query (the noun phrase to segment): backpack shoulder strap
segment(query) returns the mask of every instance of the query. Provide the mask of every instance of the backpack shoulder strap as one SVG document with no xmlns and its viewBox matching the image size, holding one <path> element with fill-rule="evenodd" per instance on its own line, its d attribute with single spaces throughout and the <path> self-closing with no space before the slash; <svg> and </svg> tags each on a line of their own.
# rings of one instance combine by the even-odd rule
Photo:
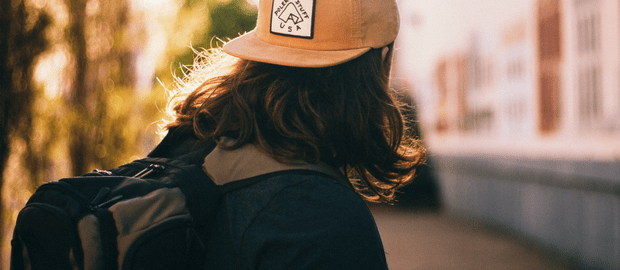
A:
<svg viewBox="0 0 620 270">
<path fill-rule="evenodd" d="M 237 149 L 231 150 L 224 150 L 218 146 L 206 156 L 203 165 L 203 169 L 217 185 L 223 185 L 232 182 L 257 176 L 279 171 L 294 170 L 307 170 L 316 171 L 327 175 L 344 183 L 349 183 L 348 179 L 342 171 L 323 162 L 316 163 L 296 162 L 289 164 L 281 163 L 264 153 L 260 151 L 253 145 L 247 144 Z M 226 138 L 223 140 L 230 140 Z"/>
</svg>

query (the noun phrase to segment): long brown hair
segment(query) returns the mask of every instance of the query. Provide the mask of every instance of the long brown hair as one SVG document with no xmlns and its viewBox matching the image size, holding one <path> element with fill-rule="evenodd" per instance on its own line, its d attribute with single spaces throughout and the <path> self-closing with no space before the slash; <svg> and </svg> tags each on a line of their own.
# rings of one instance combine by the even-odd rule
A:
<svg viewBox="0 0 620 270">
<path fill-rule="evenodd" d="M 237 138 L 236 144 L 227 147 L 233 149 L 249 143 L 281 162 L 303 161 L 312 163 L 322 161 L 339 168 L 345 168 L 353 185 L 361 196 L 370 201 L 389 201 L 393 199 L 395 190 L 412 180 L 417 166 L 425 162 L 425 151 L 415 139 L 408 138 L 400 106 L 388 87 L 391 54 L 384 58 L 380 49 L 373 49 L 365 54 L 344 64 L 325 68 L 309 68 L 289 67 L 244 60 L 226 56 L 219 50 L 213 51 L 201 59 L 180 86 L 168 105 L 174 120 L 167 124 L 167 128 L 178 126 L 192 126 L 197 136 L 202 139 L 216 139 L 225 136 Z"/>
</svg>

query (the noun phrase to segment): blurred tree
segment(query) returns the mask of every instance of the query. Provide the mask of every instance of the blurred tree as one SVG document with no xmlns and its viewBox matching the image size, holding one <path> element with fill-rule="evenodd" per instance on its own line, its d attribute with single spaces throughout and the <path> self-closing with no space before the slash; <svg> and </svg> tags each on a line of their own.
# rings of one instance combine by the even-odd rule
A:
<svg viewBox="0 0 620 270">
<path fill-rule="evenodd" d="M 171 62 L 175 66 L 173 72 L 183 71 L 183 66 L 192 65 L 195 55 L 195 50 L 202 50 L 221 45 L 220 41 L 226 41 L 253 29 L 256 24 L 257 8 L 246 0 L 185 0 L 177 18 L 175 34 L 170 36 L 170 40 L 168 43 L 168 55 L 172 56 Z M 168 66 L 159 70 L 158 76 L 167 77 L 170 70 Z"/>
<path fill-rule="evenodd" d="M 76 118 L 86 120 L 82 124 L 79 120 L 72 123 L 70 128 L 72 136 L 69 150 L 72 163 L 72 171 L 74 175 L 78 175 L 85 171 L 89 163 L 90 142 L 86 141 L 88 132 L 87 128 L 89 115 L 87 108 L 89 107 L 87 97 L 89 94 L 89 90 L 86 72 L 88 63 L 88 59 L 86 53 L 87 46 L 85 32 L 86 6 L 87 0 L 67 0 L 66 3 L 68 9 L 69 19 L 69 25 L 66 36 L 70 45 L 73 61 L 73 80 L 69 95 L 69 103 L 73 105 Z"/>
<path fill-rule="evenodd" d="M 0 209 L 4 210 L 3 203 L 10 202 L 10 213 L 1 217 L 2 222 L 13 223 L 16 211 L 26 202 L 13 196 L 28 193 L 14 189 L 34 190 L 40 183 L 71 175 L 81 174 L 98 166 L 109 168 L 129 160 L 136 152 L 136 140 L 140 135 L 141 125 L 134 123 L 137 103 L 133 94 L 134 69 L 132 65 L 131 44 L 126 39 L 125 31 L 128 27 L 128 6 L 126 0 L 61 0 L 57 1 L 21 0 L 1 0 L 0 5 L 0 137 L 0 187 L 8 188 L 0 205 Z M 49 90 L 46 81 L 36 90 L 33 74 L 39 72 L 37 56 L 42 55 L 45 63 L 45 57 L 56 54 L 58 47 L 67 61 L 66 65 L 59 67 L 57 61 L 50 60 L 40 69 L 47 73 L 52 69 L 59 68 L 63 71 L 56 74 L 62 84 L 51 97 L 45 93 Z M 10 175 L 3 175 L 9 154 L 12 158 Z M 4 237 L 2 248 L 4 256 L 10 233 L 0 233 Z M 2 185 L 8 179 L 11 186 Z M 1 229 L 11 229 L 0 224 Z"/>
<path fill-rule="evenodd" d="M 0 0 L 0 192 L 4 180 L 10 178 L 11 183 L 27 181 L 28 185 L 11 186 L 9 190 L 18 188 L 33 190 L 40 183 L 62 177 L 82 174 L 97 167 L 105 169 L 114 167 L 135 157 L 145 154 L 141 144 L 151 135 L 145 128 L 160 118 L 165 96 L 162 85 L 156 84 L 150 93 L 142 94 L 136 93 L 136 53 L 141 47 L 135 45 L 145 42 L 144 30 L 131 31 L 141 27 L 132 20 L 128 0 Z M 255 27 L 256 8 L 243 0 L 184 0 L 172 26 L 165 31 L 170 34 L 165 52 L 154 73 L 163 81 L 171 82 L 173 74 L 183 65 L 191 65 L 195 54 L 191 47 L 199 49 L 211 48 L 214 36 L 225 41 Z M 60 69 L 48 75 L 59 82 L 59 88 L 49 95 L 49 82 L 44 82 L 36 89 L 33 74 L 37 71 L 39 55 L 51 65 L 42 69 Z M 0 212 L 1 222 L 14 222 L 13 218 L 24 202 L 6 196 L 0 203 L 10 201 L 12 217 L 6 218 Z M 11 175 L 2 175 L 9 155 L 17 157 L 11 160 Z M 10 234 L 0 233 L 6 246 Z M 59 65 L 53 55 L 59 56 L 65 63 Z"/>
<path fill-rule="evenodd" d="M 2 188 L 4 170 L 10 151 L 10 139 L 13 135 L 28 138 L 32 130 L 32 118 L 31 112 L 34 102 L 34 88 L 32 84 L 33 64 L 37 58 L 47 47 L 47 43 L 44 37 L 45 31 L 50 22 L 49 16 L 40 10 L 32 9 L 27 9 L 24 0 L 1 0 L 0 5 L 0 192 Z M 3 208 L 2 202 L 0 200 L 0 222 L 6 220 L 2 214 Z M 5 227 L 0 224 L 0 235 L 4 235 L 1 230 Z"/>
<path fill-rule="evenodd" d="M 70 16 L 66 35 L 70 45 L 73 64 L 71 71 L 74 79 L 70 91 L 66 95 L 68 104 L 72 109 L 73 117 L 69 128 L 71 136 L 69 146 L 69 154 L 71 161 L 73 175 L 79 175 L 93 169 L 93 166 L 108 168 L 116 166 L 125 161 L 135 153 L 135 137 L 125 130 L 132 128 L 128 124 L 132 116 L 133 92 L 135 78 L 132 65 L 131 44 L 127 38 L 129 5 L 126 0 L 65 0 Z"/>
<path fill-rule="evenodd" d="M 254 5 L 249 4 L 247 0 L 232 0 L 224 4 L 220 3 L 216 5 L 210 10 L 211 20 L 211 26 L 207 35 L 209 41 L 212 37 L 216 37 L 222 40 L 226 41 L 251 30 L 256 26 L 256 20 L 257 10 Z"/>
</svg>

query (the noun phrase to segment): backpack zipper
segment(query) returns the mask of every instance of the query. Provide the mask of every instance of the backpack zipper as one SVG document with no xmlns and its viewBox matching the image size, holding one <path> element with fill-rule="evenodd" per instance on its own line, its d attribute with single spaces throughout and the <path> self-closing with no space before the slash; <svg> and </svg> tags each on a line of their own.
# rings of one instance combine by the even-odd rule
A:
<svg viewBox="0 0 620 270">
<path fill-rule="evenodd" d="M 108 187 L 101 188 L 96 196 L 89 205 L 89 209 L 92 211 L 102 208 L 106 208 L 122 200 L 124 196 L 118 195 L 106 201 L 101 202 L 104 198 L 108 196 L 111 191 Z M 135 178 L 141 178 L 146 176 L 154 172 L 160 172 L 166 169 L 164 166 L 159 164 L 150 164 L 147 168 L 143 169 L 133 176 Z M 99 173 L 102 171 L 98 171 Z"/>
<path fill-rule="evenodd" d="M 111 176 L 113 173 L 107 170 L 96 169 L 91 173 L 93 173 L 106 176 Z"/>
<path fill-rule="evenodd" d="M 166 169 L 165 168 L 163 165 L 157 164 L 150 164 L 148 167 L 142 170 L 132 177 L 138 178 L 142 178 L 154 172 L 160 172 Z"/>
<path fill-rule="evenodd" d="M 89 205 L 89 210 L 94 211 L 100 208 L 106 208 L 123 199 L 123 195 L 118 195 L 106 201 L 102 202 L 101 201 L 109 194 L 111 190 L 107 187 L 102 187 L 99 191 L 97 195 Z"/>
</svg>

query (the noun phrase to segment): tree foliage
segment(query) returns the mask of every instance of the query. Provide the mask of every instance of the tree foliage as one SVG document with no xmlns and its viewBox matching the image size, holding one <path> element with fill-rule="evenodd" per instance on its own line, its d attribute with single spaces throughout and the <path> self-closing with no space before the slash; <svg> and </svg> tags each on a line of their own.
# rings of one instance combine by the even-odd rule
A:
<svg viewBox="0 0 620 270">
<path fill-rule="evenodd" d="M 124 112 L 131 112 L 132 103 L 127 104 L 126 110 L 113 108 L 122 105 L 124 101 L 130 101 L 134 98 L 131 89 L 134 84 L 132 61 L 126 31 L 128 24 L 128 4 L 126 0 L 65 0 L 70 16 L 66 35 L 69 42 L 73 65 L 70 70 L 74 79 L 65 98 L 74 119 L 68 126 L 72 135 L 69 145 L 69 154 L 72 166 L 72 175 L 84 174 L 95 167 L 112 167 L 122 160 L 123 154 L 135 151 L 132 143 L 123 143 L 133 138 L 124 137 L 123 130 L 127 128 L 131 116 Z"/>
<path fill-rule="evenodd" d="M 253 29 L 256 24 L 256 18 L 257 12 L 256 7 L 250 4 L 245 0 L 186 0 L 179 11 L 175 25 L 175 34 L 170 36 L 167 56 L 172 57 L 171 61 L 173 74 L 180 75 L 184 70 L 183 66 L 192 65 L 195 55 L 195 50 L 201 50 L 222 45 L 222 41 L 225 42 Z M 158 76 L 169 79 L 170 71 L 169 67 L 163 67 L 166 69 L 159 69 Z"/>
<path fill-rule="evenodd" d="M 255 26 L 256 9 L 244 0 L 187 0 L 178 5 L 172 24 L 168 21 L 162 23 L 168 36 L 164 53 L 158 56 L 157 66 L 147 67 L 155 70 L 150 79 L 155 82 L 157 76 L 164 85 L 153 83 L 152 89 L 138 91 L 137 87 L 139 64 L 137 58 L 145 49 L 144 42 L 149 39 L 144 20 L 149 14 L 138 16 L 128 0 L 1 0 L 0 8 L 0 182 L 4 213 L 1 220 L 9 223 L 1 226 L 7 233 L 2 233 L 2 268 L 8 268 L 9 237 L 17 213 L 29 195 L 40 183 L 87 172 L 95 168 L 111 168 L 146 154 L 159 141 L 155 122 L 163 117 L 161 110 L 165 105 L 165 88 L 172 83 L 174 74 L 182 76 L 183 66 L 192 64 L 195 49 L 205 49 L 219 44 L 214 37 L 225 41 L 251 29 Z"/>
</svg>

